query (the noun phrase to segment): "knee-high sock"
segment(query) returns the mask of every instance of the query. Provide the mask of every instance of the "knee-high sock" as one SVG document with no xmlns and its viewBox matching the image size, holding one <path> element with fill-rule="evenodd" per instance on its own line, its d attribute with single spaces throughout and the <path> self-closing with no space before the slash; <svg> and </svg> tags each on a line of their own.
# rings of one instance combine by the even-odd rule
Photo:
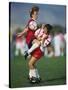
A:
<svg viewBox="0 0 68 90">
<path fill-rule="evenodd" d="M 36 75 L 38 79 L 40 76 L 37 69 L 36 70 Z"/>
<path fill-rule="evenodd" d="M 29 72 L 29 76 L 30 78 L 34 77 L 39 78 L 40 76 L 37 69 L 30 69 Z"/>
<path fill-rule="evenodd" d="M 36 69 L 30 69 L 29 72 L 29 78 L 36 77 L 37 77 L 36 74 Z"/>
<path fill-rule="evenodd" d="M 28 54 L 29 54 L 33 51 L 38 47 L 39 47 L 39 44 L 35 43 L 34 43 L 30 49 L 28 50 Z"/>
</svg>

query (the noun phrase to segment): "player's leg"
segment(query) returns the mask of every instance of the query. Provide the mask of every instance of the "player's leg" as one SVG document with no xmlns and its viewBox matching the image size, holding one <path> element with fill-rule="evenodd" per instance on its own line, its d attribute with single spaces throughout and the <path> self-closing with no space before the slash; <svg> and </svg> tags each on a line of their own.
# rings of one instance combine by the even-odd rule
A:
<svg viewBox="0 0 68 90">
<path fill-rule="evenodd" d="M 55 55 L 56 57 L 60 56 L 60 48 L 59 44 L 54 46 Z"/>
<path fill-rule="evenodd" d="M 32 77 L 36 77 L 36 73 L 35 70 L 36 66 L 35 68 L 36 58 L 32 56 L 31 59 L 30 59 L 28 64 L 29 68 L 29 77 L 31 78 Z"/>
<path fill-rule="evenodd" d="M 15 55 L 18 56 L 19 54 L 20 44 L 21 43 L 17 42 L 16 43 Z"/>
<path fill-rule="evenodd" d="M 36 58 L 32 56 L 30 60 L 28 66 L 29 64 L 29 78 L 32 79 L 31 82 L 36 82 L 36 79 L 40 77 L 37 69 L 36 68 L 35 63 L 36 65 L 37 59 Z"/>
<path fill-rule="evenodd" d="M 32 46 L 28 51 L 28 55 L 29 54 L 33 51 L 40 46 L 40 41 L 36 40 L 34 40 L 34 42 Z"/>
<path fill-rule="evenodd" d="M 40 44 L 40 40 L 39 42 L 36 38 L 33 42 L 33 44 L 26 54 L 25 57 L 26 59 L 27 57 L 27 56 L 37 48 L 39 47 L 41 43 Z"/>
<path fill-rule="evenodd" d="M 64 54 L 64 46 L 65 48 L 64 42 L 61 42 L 60 46 L 61 56 L 65 55 Z"/>
<path fill-rule="evenodd" d="M 47 46 L 48 52 L 48 57 L 50 57 L 54 56 L 53 49 L 51 45 L 51 44 Z"/>
</svg>

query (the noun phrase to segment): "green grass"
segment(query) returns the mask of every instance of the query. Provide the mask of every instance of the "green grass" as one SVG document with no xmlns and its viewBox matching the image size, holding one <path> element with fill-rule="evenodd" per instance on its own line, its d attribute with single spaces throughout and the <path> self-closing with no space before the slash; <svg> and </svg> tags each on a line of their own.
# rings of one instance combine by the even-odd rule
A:
<svg viewBox="0 0 68 90">
<path fill-rule="evenodd" d="M 12 88 L 19 87 L 29 87 L 40 86 L 55 85 L 62 85 L 66 84 L 66 61 L 65 57 L 60 57 L 56 58 L 52 57 L 54 58 L 47 58 L 43 57 L 42 59 L 38 61 L 37 66 L 38 69 L 42 79 L 42 80 L 43 81 L 38 84 L 30 84 L 27 78 L 28 76 L 28 61 L 29 60 L 25 61 L 23 56 L 16 56 L 18 57 L 14 57 L 13 60 L 10 61 L 11 67 L 10 72 L 11 70 L 11 79 L 10 77 L 11 82 L 11 86 Z"/>
</svg>

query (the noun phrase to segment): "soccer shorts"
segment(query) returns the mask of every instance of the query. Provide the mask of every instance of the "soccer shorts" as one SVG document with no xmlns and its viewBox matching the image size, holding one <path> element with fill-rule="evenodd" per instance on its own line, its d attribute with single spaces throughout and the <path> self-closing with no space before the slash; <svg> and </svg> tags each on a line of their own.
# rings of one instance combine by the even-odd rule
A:
<svg viewBox="0 0 68 90">
<path fill-rule="evenodd" d="M 41 48 L 38 48 L 34 50 L 34 51 L 30 54 L 38 60 L 45 54 L 39 49 Z"/>
</svg>

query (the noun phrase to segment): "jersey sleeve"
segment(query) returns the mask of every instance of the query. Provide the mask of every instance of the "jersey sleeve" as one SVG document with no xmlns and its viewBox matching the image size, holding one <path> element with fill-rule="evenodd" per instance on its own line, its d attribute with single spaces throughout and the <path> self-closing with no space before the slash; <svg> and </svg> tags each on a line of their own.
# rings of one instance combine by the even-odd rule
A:
<svg viewBox="0 0 68 90">
<path fill-rule="evenodd" d="M 48 37 L 44 42 L 43 47 L 45 47 L 51 43 L 52 38 L 53 37 L 49 36 Z"/>
<path fill-rule="evenodd" d="M 28 27 L 32 30 L 36 30 L 37 28 L 37 23 L 34 21 L 30 21 L 28 25 Z"/>
</svg>

